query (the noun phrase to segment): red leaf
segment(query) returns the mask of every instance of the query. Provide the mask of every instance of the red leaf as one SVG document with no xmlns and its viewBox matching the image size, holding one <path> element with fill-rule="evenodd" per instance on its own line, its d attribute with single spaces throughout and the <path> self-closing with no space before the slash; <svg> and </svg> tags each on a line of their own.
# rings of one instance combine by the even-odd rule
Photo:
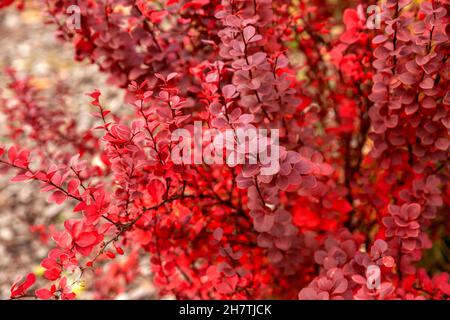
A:
<svg viewBox="0 0 450 320">
<path fill-rule="evenodd" d="M 31 178 L 24 174 L 20 174 L 14 177 L 9 181 L 13 182 L 18 182 L 28 180 L 32 179 Z"/>
<path fill-rule="evenodd" d="M 78 246 L 83 247 L 88 247 L 93 245 L 97 243 L 97 235 L 99 235 L 95 232 L 84 232 L 79 235 L 75 241 Z"/>
<path fill-rule="evenodd" d="M 8 153 L 8 157 L 10 162 L 13 164 L 16 159 L 17 155 L 17 148 L 14 146 L 13 146 L 9 149 Z"/>
<path fill-rule="evenodd" d="M 155 11 L 150 14 L 150 19 L 152 23 L 160 23 L 168 14 L 168 12 L 164 10 L 160 11 Z"/>
<path fill-rule="evenodd" d="M 174 72 L 172 73 L 171 73 L 167 76 L 166 81 L 170 81 L 172 79 L 176 77 L 178 77 L 178 73 Z"/>
<path fill-rule="evenodd" d="M 213 233 L 213 236 L 216 241 L 220 242 L 221 238 L 222 240 L 223 233 L 223 229 L 219 227 L 220 228 L 216 228 Z"/>
<path fill-rule="evenodd" d="M 55 191 L 49 198 L 48 201 L 58 203 L 56 204 L 60 204 L 62 203 L 67 199 L 67 195 L 64 193 L 58 190 L 59 191 Z"/>
<path fill-rule="evenodd" d="M 38 298 L 46 300 L 52 297 L 53 295 L 51 291 L 47 289 L 43 288 L 44 289 L 39 289 L 35 291 L 35 294 Z"/>
<path fill-rule="evenodd" d="M 29 273 L 26 277 L 26 279 L 20 284 L 18 284 L 22 278 L 23 277 L 19 277 L 13 284 L 10 291 L 11 293 L 10 297 L 12 298 L 16 298 L 22 296 L 26 293 L 26 290 L 34 284 L 36 280 L 36 275 L 35 277 L 34 273 Z"/>
<path fill-rule="evenodd" d="M 68 189 L 66 190 L 70 193 L 68 194 L 73 194 L 78 193 L 78 188 L 80 184 L 80 181 L 77 179 L 71 179 L 68 184 Z"/>
<path fill-rule="evenodd" d="M 248 26 L 244 28 L 243 33 L 244 39 L 246 43 L 250 42 L 251 39 L 255 36 L 256 32 L 256 31 L 255 27 L 251 26 Z"/>
</svg>

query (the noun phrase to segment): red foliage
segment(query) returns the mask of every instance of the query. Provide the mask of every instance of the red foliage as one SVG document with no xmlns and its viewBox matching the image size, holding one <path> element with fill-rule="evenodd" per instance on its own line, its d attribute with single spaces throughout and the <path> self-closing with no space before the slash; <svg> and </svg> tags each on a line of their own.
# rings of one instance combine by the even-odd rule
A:
<svg viewBox="0 0 450 320">
<path fill-rule="evenodd" d="M 94 131 L 79 132 L 63 106 L 48 108 L 39 91 L 9 70 L 14 98 L 2 99 L 0 108 L 8 121 L 6 136 L 14 146 L 0 149 L 0 164 L 17 172 L 12 181 L 38 181 L 51 202 L 74 204 L 73 217 L 56 231 L 49 228 L 55 247 L 42 262 L 50 287 L 35 290 L 36 298 L 74 299 L 67 276 L 93 271 L 96 298 L 109 298 L 126 291 L 127 286 L 139 273 L 138 257 L 147 253 L 154 282 L 161 295 L 171 294 L 179 299 L 260 299 L 265 298 L 338 299 L 448 299 L 450 290 L 446 272 L 431 276 L 417 264 L 436 239 L 448 236 L 432 220 L 447 222 L 449 199 L 449 69 L 446 0 L 420 2 L 388 0 L 381 8 L 379 29 L 368 29 L 365 5 L 343 0 L 338 3 L 355 8 L 345 9 L 339 22 L 327 1 L 206 0 L 202 1 L 79 1 L 81 28 L 69 28 L 65 23 L 72 0 L 44 1 L 52 22 L 58 26 L 58 37 L 73 43 L 77 60 L 89 60 L 110 76 L 110 82 L 126 90 L 132 116 L 108 111 L 99 91 L 89 93 L 98 125 Z M 239 143 L 239 129 L 279 129 L 279 156 L 275 168 L 261 162 L 240 164 L 175 162 L 172 155 L 184 142 L 173 137 L 181 129 L 193 133 L 199 120 L 204 130 L 231 131 L 230 139 Z M 11 298 L 26 297 L 35 277 L 29 274 L 25 283 L 12 285 Z M 251 142 L 274 151 L 275 139 L 256 135 Z M 248 149 L 233 153 L 240 159 L 251 159 Z M 370 272 L 374 266 L 378 273 L 375 279 Z M 121 264 L 113 261 L 124 254 Z M 212 145 L 203 140 L 203 148 Z"/>
</svg>

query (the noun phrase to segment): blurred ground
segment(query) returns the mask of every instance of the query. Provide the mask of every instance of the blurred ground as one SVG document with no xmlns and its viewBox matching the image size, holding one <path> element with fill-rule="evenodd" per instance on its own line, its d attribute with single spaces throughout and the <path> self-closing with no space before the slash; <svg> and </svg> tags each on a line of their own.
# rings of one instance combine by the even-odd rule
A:
<svg viewBox="0 0 450 320">
<path fill-rule="evenodd" d="M 58 42 L 54 36 L 54 26 L 43 24 L 43 17 L 39 9 L 30 0 L 25 11 L 20 13 L 13 8 L 0 11 L 0 89 L 5 89 L 7 80 L 2 72 L 5 67 L 12 67 L 22 74 L 33 75 L 35 85 L 43 89 L 50 89 L 58 81 L 66 81 L 69 86 L 69 105 L 78 116 L 80 125 L 85 127 L 90 125 L 89 104 L 90 98 L 84 95 L 96 88 L 102 90 L 102 95 L 112 109 L 117 109 L 123 106 L 121 92 L 107 85 L 105 76 L 99 73 L 96 66 L 85 63 L 74 62 L 71 44 Z M 70 214 L 71 209 L 63 206 L 49 205 L 46 201 L 46 195 L 37 192 L 36 185 L 28 183 L 9 183 L 10 176 L 0 176 L 0 300 L 9 297 L 9 290 L 12 283 L 18 275 L 25 275 L 29 272 L 42 272 L 39 263 L 48 252 L 48 248 L 39 243 L 38 235 L 30 233 L 30 226 L 34 224 L 48 225 L 60 221 L 63 215 Z M 148 299 L 154 297 L 154 290 L 150 283 L 150 274 L 142 274 L 145 278 L 141 281 L 126 294 L 118 297 L 124 299 Z M 0 114 L 0 144 L 7 144 L 1 132 L 5 121 Z M 88 288 L 79 295 L 80 298 L 87 298 L 91 296 Z"/>
</svg>

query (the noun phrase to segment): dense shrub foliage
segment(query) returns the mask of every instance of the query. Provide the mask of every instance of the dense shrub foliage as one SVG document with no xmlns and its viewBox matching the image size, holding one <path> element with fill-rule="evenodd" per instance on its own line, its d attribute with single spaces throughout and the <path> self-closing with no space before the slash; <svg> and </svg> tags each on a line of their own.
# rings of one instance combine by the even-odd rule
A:
<svg viewBox="0 0 450 320">
<path fill-rule="evenodd" d="M 110 82 L 126 92 L 125 112 L 111 112 L 98 90 L 89 93 L 97 126 L 81 133 L 57 96 L 44 98 L 28 80 L 7 69 L 13 96 L 0 100 L 0 109 L 7 119 L 3 133 L 10 143 L 0 149 L 2 170 L 15 172 L 12 182 L 35 180 L 53 203 L 69 202 L 73 207 L 71 218 L 60 225 L 40 230 L 54 241 L 43 263 L 45 283 L 35 286 L 36 277 L 32 272 L 12 286 L 10 298 L 73 299 L 72 286 L 89 273 L 96 274 L 91 285 L 97 298 L 111 298 L 124 291 L 140 271 L 138 257 L 147 254 L 154 282 L 161 294 L 181 299 L 448 299 L 450 290 L 448 274 L 433 267 L 433 257 L 424 260 L 424 252 L 448 240 L 449 172 L 449 81 L 447 0 L 389 0 L 371 5 L 366 1 L 284 0 L 136 0 L 73 1 L 65 0 L 41 1 L 50 22 L 58 27 L 57 38 L 73 43 L 76 60 L 87 60 L 109 75 Z M 239 130 L 255 129 L 279 130 L 279 156 L 273 168 L 260 161 L 239 163 L 198 161 L 193 163 L 174 161 L 173 154 L 184 140 L 173 137 L 181 129 L 193 133 L 199 121 L 203 130 L 227 131 L 237 140 Z M 249 143 L 276 149 L 274 138 L 255 135 Z M 67 9 L 74 4 L 79 10 L 79 25 L 67 23 L 77 21 Z M 233 152 L 239 159 L 251 159 L 248 149 Z M 207 138 L 199 143 L 205 148 L 212 145 Z M 2 1 L 0 6 L 24 4 Z"/>
</svg>

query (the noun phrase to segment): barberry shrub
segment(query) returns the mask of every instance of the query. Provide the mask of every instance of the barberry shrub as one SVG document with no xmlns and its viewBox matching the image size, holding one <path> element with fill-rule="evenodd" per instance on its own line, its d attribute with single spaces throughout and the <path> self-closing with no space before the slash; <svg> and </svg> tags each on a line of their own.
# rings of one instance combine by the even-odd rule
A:
<svg viewBox="0 0 450 320">
<path fill-rule="evenodd" d="M 50 230 L 53 246 L 41 264 L 45 271 L 38 287 L 33 272 L 13 283 L 10 298 L 73 299 L 72 287 L 90 273 L 96 274 L 89 285 L 97 298 L 112 298 L 123 292 L 140 272 L 139 258 L 148 259 L 153 282 L 161 296 L 189 299 L 449 299 L 450 291 L 448 264 L 437 269 L 431 250 L 448 245 L 449 179 L 449 81 L 447 0 L 387 0 L 369 7 L 366 1 L 285 0 L 118 0 L 97 1 L 41 0 L 49 23 L 56 25 L 58 39 L 73 43 L 76 60 L 86 60 L 97 65 L 99 70 L 109 75 L 110 83 L 127 92 L 123 110 L 112 113 L 98 90 L 90 91 L 95 128 L 81 133 L 63 105 L 41 98 L 41 91 L 9 69 L 11 96 L 1 99 L 0 108 L 7 121 L 1 132 L 10 143 L 0 149 L 2 171 L 15 171 L 12 182 L 32 181 L 49 195 L 48 201 L 72 206 L 71 218 Z M 239 140 L 238 130 L 278 130 L 278 140 L 256 134 L 249 142 L 279 153 L 274 166 L 253 157 L 249 150 L 232 151 L 234 156 L 245 161 L 230 163 L 219 147 L 214 156 L 217 161 L 177 161 L 173 154 L 187 143 L 176 134 L 198 130 L 232 133 L 226 139 Z M 20 1 L 2 1 L 0 6 L 23 5 Z M 200 142 L 200 147 L 212 147 L 209 139 Z M 66 10 L 75 4 L 79 10 Z"/>
</svg>

